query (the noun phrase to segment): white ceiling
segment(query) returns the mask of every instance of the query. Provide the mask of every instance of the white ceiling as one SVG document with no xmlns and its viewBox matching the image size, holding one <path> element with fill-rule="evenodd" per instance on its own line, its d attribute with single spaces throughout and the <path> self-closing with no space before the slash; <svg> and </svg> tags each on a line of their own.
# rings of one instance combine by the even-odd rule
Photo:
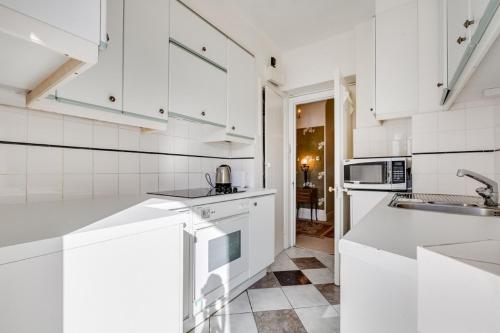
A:
<svg viewBox="0 0 500 333">
<path fill-rule="evenodd" d="M 242 15 L 251 21 L 256 28 L 264 33 L 283 51 L 307 45 L 353 28 L 356 24 L 369 19 L 374 13 L 374 0 L 231 0 L 230 3 L 236 7 Z"/>
</svg>

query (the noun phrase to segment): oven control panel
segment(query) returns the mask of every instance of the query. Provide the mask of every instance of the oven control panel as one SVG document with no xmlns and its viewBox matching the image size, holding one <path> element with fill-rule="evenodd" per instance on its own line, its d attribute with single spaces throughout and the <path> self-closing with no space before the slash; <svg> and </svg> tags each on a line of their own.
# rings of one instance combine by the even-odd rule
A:
<svg viewBox="0 0 500 333">
<path fill-rule="evenodd" d="M 243 199 L 241 200 L 236 200 L 205 205 L 194 207 L 193 211 L 194 215 L 193 218 L 194 224 L 220 219 L 249 212 L 249 207 L 250 207 L 248 199 Z"/>
</svg>

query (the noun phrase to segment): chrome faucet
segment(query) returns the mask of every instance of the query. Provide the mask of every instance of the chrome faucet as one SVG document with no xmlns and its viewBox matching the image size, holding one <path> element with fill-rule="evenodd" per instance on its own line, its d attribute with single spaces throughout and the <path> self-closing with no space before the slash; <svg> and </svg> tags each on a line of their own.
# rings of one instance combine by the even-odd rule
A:
<svg viewBox="0 0 500 333">
<path fill-rule="evenodd" d="M 485 187 L 480 187 L 475 190 L 480 196 L 484 198 L 484 206 L 498 206 L 498 183 L 493 180 L 489 178 L 472 171 L 464 169 L 457 169 L 457 177 L 462 177 L 466 176 L 471 178 L 487 186 Z"/>
</svg>

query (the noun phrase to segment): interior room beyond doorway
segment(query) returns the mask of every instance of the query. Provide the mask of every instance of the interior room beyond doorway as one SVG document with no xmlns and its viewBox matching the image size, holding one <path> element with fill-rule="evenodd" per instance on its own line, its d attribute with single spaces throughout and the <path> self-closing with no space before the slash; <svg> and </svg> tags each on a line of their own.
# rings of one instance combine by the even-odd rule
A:
<svg viewBox="0 0 500 333">
<path fill-rule="evenodd" d="M 297 105 L 295 110 L 296 116 L 296 225 L 296 246 L 321 251 L 332 254 L 334 250 L 334 200 L 333 193 L 329 192 L 328 188 L 334 186 L 333 172 L 334 168 L 334 115 L 333 111 L 334 105 L 333 98 L 319 101 Z"/>
</svg>

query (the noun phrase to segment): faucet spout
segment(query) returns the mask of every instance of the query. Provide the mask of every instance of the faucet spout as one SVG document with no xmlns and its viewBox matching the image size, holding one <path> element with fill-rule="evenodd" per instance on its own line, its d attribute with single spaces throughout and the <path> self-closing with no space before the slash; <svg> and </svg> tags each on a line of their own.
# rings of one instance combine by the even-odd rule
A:
<svg viewBox="0 0 500 333">
<path fill-rule="evenodd" d="M 466 176 L 475 180 L 485 185 L 485 187 L 481 187 L 476 189 L 476 191 L 480 196 L 484 198 L 484 206 L 498 206 L 498 195 L 499 197 L 498 188 L 498 183 L 491 179 L 475 172 L 465 169 L 457 169 L 457 177 L 462 177 Z"/>
</svg>

